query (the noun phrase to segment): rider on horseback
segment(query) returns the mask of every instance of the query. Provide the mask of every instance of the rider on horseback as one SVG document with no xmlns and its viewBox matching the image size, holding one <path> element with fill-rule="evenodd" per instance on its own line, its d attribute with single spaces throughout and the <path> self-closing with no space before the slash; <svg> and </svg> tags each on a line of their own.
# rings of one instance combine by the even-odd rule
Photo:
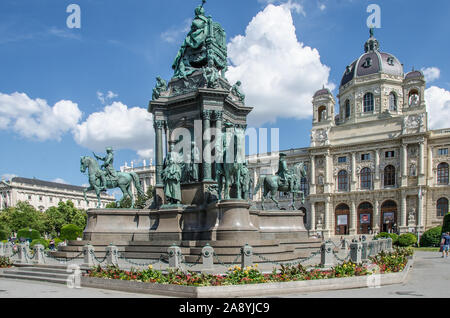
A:
<svg viewBox="0 0 450 318">
<path fill-rule="evenodd" d="M 292 172 L 288 170 L 287 163 L 285 157 L 288 156 L 284 153 L 280 153 L 279 156 L 279 168 L 277 173 L 276 173 L 280 178 L 281 185 L 286 185 L 287 182 L 288 186 L 289 192 L 293 192 L 294 184 L 293 176 Z"/>
<path fill-rule="evenodd" d="M 93 153 L 96 159 L 99 160 L 104 161 L 104 164 L 100 167 L 103 168 L 105 173 L 100 173 L 98 177 L 100 177 L 101 181 L 102 191 L 107 189 L 107 183 L 106 176 L 110 177 L 111 182 L 117 181 L 118 179 L 117 173 L 113 166 L 114 156 L 112 147 L 108 147 L 107 149 L 106 147 L 106 153 L 107 153 L 105 157 L 100 157 Z"/>
</svg>

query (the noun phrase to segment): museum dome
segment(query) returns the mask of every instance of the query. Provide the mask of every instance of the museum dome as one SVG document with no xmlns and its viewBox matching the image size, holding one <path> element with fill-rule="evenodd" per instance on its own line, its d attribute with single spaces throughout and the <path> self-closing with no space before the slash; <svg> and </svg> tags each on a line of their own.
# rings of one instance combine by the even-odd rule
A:
<svg viewBox="0 0 450 318">
<path fill-rule="evenodd" d="M 347 66 L 341 81 L 341 87 L 355 78 L 373 74 L 382 73 L 391 75 L 402 76 L 404 75 L 403 66 L 395 56 L 389 53 L 385 53 L 380 51 L 378 40 L 373 35 L 373 31 L 371 28 L 370 37 L 366 42 L 364 46 L 365 53 L 363 54 L 356 60 Z"/>
</svg>

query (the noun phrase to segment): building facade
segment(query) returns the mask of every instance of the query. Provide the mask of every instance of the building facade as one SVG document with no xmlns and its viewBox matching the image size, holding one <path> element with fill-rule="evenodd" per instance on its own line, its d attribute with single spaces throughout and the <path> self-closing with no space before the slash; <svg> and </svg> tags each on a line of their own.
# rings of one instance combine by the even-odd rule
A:
<svg viewBox="0 0 450 318">
<path fill-rule="evenodd" d="M 421 234 L 427 229 L 442 224 L 442 220 L 449 208 L 449 167 L 450 129 L 429 130 L 427 126 L 427 113 L 424 95 L 426 83 L 422 73 L 414 70 L 404 75 L 403 66 L 394 55 L 380 51 L 378 42 L 372 35 L 364 46 L 364 53 L 345 68 L 336 101 L 330 90 L 322 89 L 316 92 L 313 98 L 313 122 L 310 147 L 287 151 L 289 161 L 293 164 L 303 162 L 308 165 L 309 173 L 308 187 L 309 195 L 305 206 L 310 234 L 315 235 L 318 231 L 326 237 L 384 232 L 415 232 Z M 276 154 L 269 161 L 266 154 L 252 164 L 255 176 L 261 173 L 276 162 Z M 271 165 L 259 163 L 270 161 Z M 336 113 L 336 103 L 339 107 Z"/>
<path fill-rule="evenodd" d="M 86 203 L 83 192 L 85 188 L 76 186 L 33 179 L 14 177 L 9 182 L 5 181 L 0 181 L 0 210 L 10 207 L 16 206 L 19 201 L 27 202 L 42 212 L 53 206 L 57 206 L 59 202 L 72 201 L 77 209 L 97 208 L 97 198 L 94 192 L 87 195 L 89 203 Z M 101 206 L 105 208 L 108 203 L 115 202 L 115 198 L 106 194 L 102 194 L 101 199 Z"/>
<path fill-rule="evenodd" d="M 326 237 L 392 232 L 400 233 L 413 232 L 420 234 L 432 227 L 442 224 L 443 216 L 449 211 L 450 189 L 449 181 L 450 147 L 450 129 L 429 130 L 426 105 L 424 96 L 426 84 L 423 74 L 414 70 L 405 74 L 401 63 L 394 55 L 380 51 L 379 41 L 372 34 L 364 45 L 364 53 L 347 66 L 344 72 L 336 100 L 329 90 L 324 88 L 316 92 L 312 100 L 313 118 L 310 147 L 286 150 L 288 166 L 303 162 L 308 167 L 309 179 L 302 181 L 302 187 L 307 197 L 306 203 L 298 207 L 307 213 L 305 219 L 311 236 L 320 234 Z M 278 153 L 247 156 L 251 174 L 255 185 L 260 175 L 277 173 L 279 158 Z M 141 182 L 147 178 L 155 186 L 155 168 L 151 165 L 137 169 L 128 168 L 140 174 Z M 261 201 L 261 191 L 252 197 L 254 201 Z M 281 193 L 278 199 L 289 200 Z"/>
</svg>

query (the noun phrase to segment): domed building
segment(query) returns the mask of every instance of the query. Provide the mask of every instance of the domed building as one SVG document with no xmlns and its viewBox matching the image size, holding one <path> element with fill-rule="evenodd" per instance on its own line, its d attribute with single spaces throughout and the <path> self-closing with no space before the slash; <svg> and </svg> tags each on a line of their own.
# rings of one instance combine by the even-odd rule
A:
<svg viewBox="0 0 450 318">
<path fill-rule="evenodd" d="M 430 131 L 427 126 L 427 111 L 424 97 L 426 84 L 423 73 L 415 70 L 405 74 L 403 65 L 395 55 L 381 51 L 379 42 L 371 29 L 370 38 L 364 43 L 364 53 L 345 67 L 336 100 L 332 93 L 326 88 L 319 89 L 313 96 L 313 121 L 310 147 L 284 151 L 290 165 L 300 162 L 306 163 L 309 169 L 309 179 L 305 188 L 308 194 L 307 202 L 300 208 L 305 211 L 310 235 L 322 235 L 326 237 L 335 237 L 392 232 L 400 233 L 413 232 L 420 234 L 427 229 L 441 224 L 443 216 L 448 212 L 450 195 L 449 178 L 449 165 L 450 129 Z M 257 158 L 249 158 L 255 176 L 276 171 L 277 157 L 260 154 Z M 266 164 L 267 160 L 271 160 L 271 165 Z"/>
</svg>

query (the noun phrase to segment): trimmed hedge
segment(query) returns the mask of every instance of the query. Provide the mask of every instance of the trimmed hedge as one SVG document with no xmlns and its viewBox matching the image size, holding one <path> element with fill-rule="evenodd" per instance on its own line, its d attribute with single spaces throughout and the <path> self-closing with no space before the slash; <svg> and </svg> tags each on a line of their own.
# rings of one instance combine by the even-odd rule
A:
<svg viewBox="0 0 450 318">
<path fill-rule="evenodd" d="M 8 232 L 4 230 L 0 230 L 0 241 L 7 240 L 9 237 L 10 233 L 8 233 Z"/>
<path fill-rule="evenodd" d="M 31 232 L 29 228 L 23 228 L 25 229 L 20 229 L 17 233 L 17 238 L 19 239 L 23 238 L 24 239 L 32 239 L 30 240 L 40 239 L 41 237 L 39 231 L 31 229 Z"/>
<path fill-rule="evenodd" d="M 421 237 L 420 242 L 420 246 L 423 247 L 439 247 L 440 245 L 441 238 L 442 228 L 441 226 L 438 226 L 425 231 Z"/>
<path fill-rule="evenodd" d="M 49 246 L 49 244 L 47 240 L 43 239 L 37 239 L 33 240 L 30 244 L 30 248 L 33 249 L 36 244 L 39 244 L 43 245 L 46 250 Z"/>
<path fill-rule="evenodd" d="M 413 245 L 417 243 L 417 237 L 415 234 L 411 233 L 403 233 L 405 234 L 401 234 L 398 239 L 398 245 L 404 247 L 408 247 Z"/>
<path fill-rule="evenodd" d="M 77 226 L 73 224 L 69 224 L 62 227 L 61 232 L 60 238 L 63 240 L 75 240 L 82 235 L 82 230 Z"/>
<path fill-rule="evenodd" d="M 377 237 L 374 238 L 391 238 L 392 240 L 392 244 L 395 245 L 398 243 L 399 236 L 397 234 L 393 233 L 382 232 L 375 236 Z"/>
</svg>

